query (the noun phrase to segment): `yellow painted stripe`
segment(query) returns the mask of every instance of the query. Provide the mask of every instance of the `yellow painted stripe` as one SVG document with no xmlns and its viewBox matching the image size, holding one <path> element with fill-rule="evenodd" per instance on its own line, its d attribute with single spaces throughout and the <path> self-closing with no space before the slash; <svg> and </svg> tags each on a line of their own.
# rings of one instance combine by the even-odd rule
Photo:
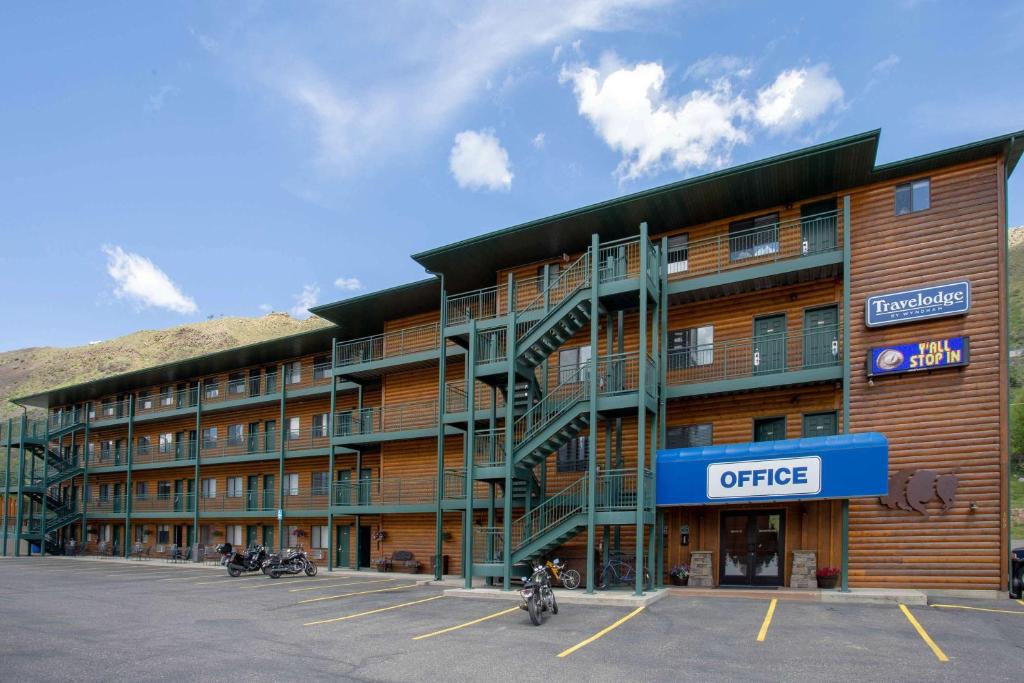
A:
<svg viewBox="0 0 1024 683">
<path fill-rule="evenodd" d="M 1024 606 L 1024 599 L 1019 599 L 1015 601 L 1017 602 L 1023 606 Z"/>
<path fill-rule="evenodd" d="M 937 608 L 956 609 L 1001 613 L 1012 614 L 1024 616 L 1024 611 L 1012 610 L 1007 610 L 991 608 L 985 608 L 969 606 L 942 604 L 934 604 L 930 606 Z"/>
<path fill-rule="evenodd" d="M 645 607 L 641 606 L 618 620 L 609 626 L 577 644 L 561 652 L 556 656 L 563 658 L 568 656 L 580 649 L 602 637 L 643 611 Z"/>
<path fill-rule="evenodd" d="M 325 584 L 317 586 L 309 586 L 301 588 L 295 588 L 289 589 L 289 592 L 300 592 L 312 590 L 317 590 L 331 587 L 380 583 L 385 582 L 396 582 L 398 579 L 374 579 L 376 580 L 354 581 L 344 581 L 335 583 Z"/>
<path fill-rule="evenodd" d="M 303 604 L 343 598 L 357 595 L 361 595 L 415 587 L 419 584 L 410 584 L 363 591 L 354 592 L 330 596 L 326 596 L 303 600 L 300 601 L 296 604 Z"/>
<path fill-rule="evenodd" d="M 757 642 L 764 642 L 774 614 L 777 604 L 777 599 L 773 598 L 770 602 L 768 609 L 759 632 L 756 638 Z"/>
<path fill-rule="evenodd" d="M 423 603 L 443 598 L 443 595 L 437 595 L 432 597 L 385 607 L 363 612 L 330 619 L 316 621 L 303 624 L 305 626 L 312 626 L 338 622 L 359 617 L 370 615 L 400 608 Z"/>
<path fill-rule="evenodd" d="M 278 580 L 274 580 L 263 584 L 244 587 L 247 589 L 287 586 L 291 581 L 305 583 L 331 580 L 331 577 L 307 577 L 300 575 L 281 576 Z"/>
<path fill-rule="evenodd" d="M 443 629 L 429 633 L 413 637 L 413 640 L 420 640 L 450 632 L 474 625 L 509 613 L 518 611 L 521 609 L 517 606 L 512 608 L 506 609 L 465 623 Z"/>
<path fill-rule="evenodd" d="M 928 634 L 915 618 L 904 604 L 900 603 L 899 608 L 910 622 L 920 636 L 929 647 L 941 663 L 950 661 L 945 654 Z"/>
</svg>

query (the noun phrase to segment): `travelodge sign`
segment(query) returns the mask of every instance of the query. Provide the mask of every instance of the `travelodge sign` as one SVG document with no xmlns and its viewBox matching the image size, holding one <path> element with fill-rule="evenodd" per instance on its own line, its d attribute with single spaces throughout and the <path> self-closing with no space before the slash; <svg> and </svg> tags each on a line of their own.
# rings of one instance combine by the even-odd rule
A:
<svg viewBox="0 0 1024 683">
<path fill-rule="evenodd" d="M 969 280 L 951 283 L 876 295 L 867 298 L 865 309 L 865 322 L 868 327 L 878 327 L 927 319 L 966 314 L 970 307 L 970 285 Z"/>
</svg>

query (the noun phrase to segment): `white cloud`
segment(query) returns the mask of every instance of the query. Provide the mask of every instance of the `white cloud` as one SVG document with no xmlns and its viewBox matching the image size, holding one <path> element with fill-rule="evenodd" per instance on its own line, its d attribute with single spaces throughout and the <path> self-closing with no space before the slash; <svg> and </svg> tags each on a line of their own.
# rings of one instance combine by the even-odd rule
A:
<svg viewBox="0 0 1024 683">
<path fill-rule="evenodd" d="M 170 85 L 163 85 L 157 92 L 149 96 L 143 108 L 149 112 L 154 112 L 159 111 L 163 108 L 166 101 L 169 97 L 179 94 L 180 90 L 174 86 Z"/>
<path fill-rule="evenodd" d="M 200 32 L 193 27 L 189 27 L 189 32 L 204 50 L 212 54 L 216 54 L 219 53 L 221 47 L 219 41 L 218 41 L 210 36 Z"/>
<path fill-rule="evenodd" d="M 364 287 L 358 278 L 354 277 L 347 278 L 343 277 L 340 277 L 335 280 L 334 285 L 337 288 L 346 291 L 356 291 L 360 290 Z"/>
<path fill-rule="evenodd" d="M 173 281 L 149 259 L 138 254 L 124 251 L 120 246 L 103 245 L 102 250 L 107 256 L 107 271 L 116 284 L 113 294 L 120 299 L 126 299 L 133 302 L 142 308 L 154 307 L 167 309 L 180 314 L 190 314 L 199 311 L 194 299 L 185 295 Z"/>
<path fill-rule="evenodd" d="M 752 68 L 749 60 L 731 55 L 712 55 L 696 61 L 688 67 L 683 76 L 683 80 L 707 80 L 725 76 L 729 77 L 746 78 L 752 74 Z"/>
<path fill-rule="evenodd" d="M 890 55 L 876 63 L 872 68 L 873 73 L 882 74 L 887 73 L 895 67 L 901 62 L 901 58 L 895 54 L 890 54 Z"/>
<path fill-rule="evenodd" d="M 649 62 L 629 66 L 620 64 L 614 55 L 605 55 L 598 69 L 583 63 L 562 67 L 560 82 L 572 84 L 578 103 L 579 114 L 588 119 L 601 139 L 623 157 L 615 172 L 621 181 L 632 180 L 670 168 L 679 171 L 720 167 L 727 164 L 736 145 L 750 143 L 759 128 L 772 132 L 789 133 L 815 120 L 842 103 L 843 90 L 824 64 L 780 72 L 774 82 L 758 91 L 755 98 L 735 89 L 733 80 L 749 77 L 749 67 L 731 58 L 711 58 L 695 64 L 686 73 L 692 77 L 708 77 L 706 85 L 676 97 L 670 95 L 666 86 L 666 74 L 661 64 Z M 730 75 L 709 77 L 730 70 Z"/>
<path fill-rule="evenodd" d="M 551 60 L 553 63 L 558 61 L 559 58 L 563 49 L 561 44 L 555 46 L 552 52 Z"/>
<path fill-rule="evenodd" d="M 319 300 L 320 288 L 316 285 L 305 285 L 300 293 L 294 295 L 295 304 L 290 310 L 291 315 L 296 318 L 308 318 L 310 314 L 307 309 L 316 306 Z"/>
<path fill-rule="evenodd" d="M 509 190 L 514 176 L 509 167 L 509 155 L 492 131 L 479 131 L 465 130 L 456 135 L 449 159 L 450 170 L 458 185 L 465 189 Z"/>
<path fill-rule="evenodd" d="M 258 309 L 265 313 L 269 313 L 273 311 L 273 307 L 269 304 L 264 303 L 259 305 Z"/>
<path fill-rule="evenodd" d="M 536 149 L 540 150 L 544 149 L 546 142 L 546 137 L 544 132 L 539 132 L 531 139 L 531 145 Z"/>
<path fill-rule="evenodd" d="M 761 125 L 773 130 L 790 132 L 819 117 L 834 107 L 842 105 L 844 92 L 838 81 L 830 75 L 827 64 L 819 64 L 812 67 L 787 70 L 780 73 L 772 84 L 758 91 L 755 116 Z"/>
<path fill-rule="evenodd" d="M 669 0 L 567 0 L 559 3 L 537 0 L 509 3 L 504 0 L 487 0 L 470 6 L 440 4 L 399 14 L 381 7 L 372 18 L 389 21 L 388 32 L 366 31 L 355 42 L 364 50 L 371 49 L 390 58 L 377 60 L 361 72 L 342 81 L 326 67 L 331 62 L 316 47 L 336 42 L 351 22 L 340 16 L 317 21 L 304 21 L 301 29 L 281 25 L 240 46 L 243 78 L 260 82 L 295 108 L 312 126 L 316 140 L 316 157 L 322 167 L 342 171 L 356 169 L 388 153 L 404 153 L 421 137 L 448 125 L 454 114 L 479 95 L 500 72 L 533 51 L 553 49 L 581 32 L 628 28 L 638 10 L 665 3 Z M 579 51 L 579 40 L 571 42 L 573 50 Z"/>
</svg>

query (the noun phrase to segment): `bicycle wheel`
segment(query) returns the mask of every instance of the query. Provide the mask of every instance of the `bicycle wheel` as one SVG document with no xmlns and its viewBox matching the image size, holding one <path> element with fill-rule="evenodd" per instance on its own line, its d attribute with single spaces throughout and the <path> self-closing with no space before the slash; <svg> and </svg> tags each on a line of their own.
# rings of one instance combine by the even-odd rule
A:
<svg viewBox="0 0 1024 683">
<path fill-rule="evenodd" d="M 617 578 L 617 583 L 624 584 L 629 584 L 633 582 L 635 576 L 633 567 L 627 563 L 619 561 L 615 569 L 615 573 Z"/>
<path fill-rule="evenodd" d="M 604 568 L 602 572 L 600 588 L 603 589 L 607 589 L 619 583 L 620 578 L 614 562 L 610 561 Z"/>
<path fill-rule="evenodd" d="M 573 569 L 563 570 L 561 577 L 561 582 L 563 587 L 569 590 L 573 590 L 579 586 L 581 578 L 579 572 Z"/>
</svg>

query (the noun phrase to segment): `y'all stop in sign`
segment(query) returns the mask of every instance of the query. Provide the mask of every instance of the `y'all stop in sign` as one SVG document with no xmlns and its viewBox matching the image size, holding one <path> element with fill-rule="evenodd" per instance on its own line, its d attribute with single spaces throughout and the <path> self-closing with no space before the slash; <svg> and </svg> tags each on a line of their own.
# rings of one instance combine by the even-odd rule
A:
<svg viewBox="0 0 1024 683">
<path fill-rule="evenodd" d="M 896 345 L 871 348 L 868 361 L 868 376 L 876 376 L 930 370 L 942 368 L 964 366 L 969 363 L 969 337 L 958 336 Z"/>
</svg>

